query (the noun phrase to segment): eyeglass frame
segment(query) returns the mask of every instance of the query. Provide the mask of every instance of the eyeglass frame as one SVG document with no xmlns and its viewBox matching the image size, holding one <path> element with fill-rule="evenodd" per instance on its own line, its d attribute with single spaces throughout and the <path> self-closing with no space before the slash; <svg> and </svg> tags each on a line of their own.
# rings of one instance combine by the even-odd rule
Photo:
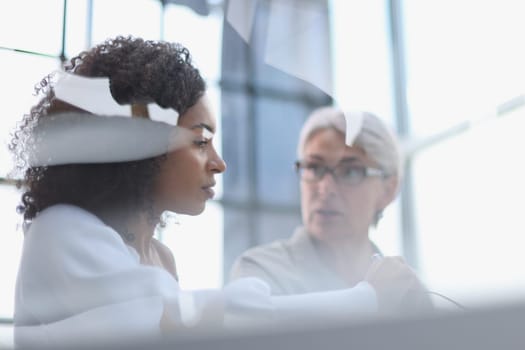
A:
<svg viewBox="0 0 525 350">
<path fill-rule="evenodd" d="M 305 179 L 301 174 L 301 169 L 307 169 L 305 161 L 298 160 L 294 162 L 296 172 L 301 180 L 310 183 L 316 183 L 321 181 L 327 173 L 331 174 L 335 182 L 339 184 L 354 186 L 361 184 L 366 178 L 371 177 L 377 177 L 386 178 L 390 175 L 383 170 L 375 167 L 358 166 L 352 167 L 354 168 L 363 169 L 365 172 L 364 176 L 356 183 L 352 183 L 349 181 L 341 180 L 340 176 L 336 175 L 335 170 L 341 165 L 339 164 L 334 167 L 331 167 L 323 165 L 317 168 L 323 169 L 321 176 L 314 175 L 314 179 Z"/>
</svg>

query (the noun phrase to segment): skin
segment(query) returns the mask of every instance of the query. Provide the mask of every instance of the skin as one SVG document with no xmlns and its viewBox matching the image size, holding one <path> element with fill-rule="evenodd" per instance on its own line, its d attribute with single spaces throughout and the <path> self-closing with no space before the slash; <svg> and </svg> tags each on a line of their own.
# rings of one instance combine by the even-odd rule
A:
<svg viewBox="0 0 525 350">
<path fill-rule="evenodd" d="M 374 214 L 378 211 L 383 209 L 394 199 L 397 187 L 397 179 L 392 176 L 388 178 L 372 177 L 365 178 L 359 185 L 348 185 L 337 183 L 331 174 L 326 174 L 319 182 L 311 182 L 301 181 L 301 205 L 303 222 L 309 234 L 315 239 L 320 255 L 326 263 L 350 285 L 353 285 L 362 279 L 370 265 L 370 258 L 373 253 L 372 245 L 369 239 L 369 228 L 373 222 Z M 379 167 L 365 153 L 361 148 L 346 146 L 343 134 L 336 130 L 330 128 L 316 131 L 307 141 L 304 148 L 304 161 L 333 167 L 342 162 L 365 167 Z"/>
<path fill-rule="evenodd" d="M 224 161 L 217 153 L 210 137 L 216 130 L 216 120 L 211 110 L 207 96 L 202 96 L 198 102 L 179 117 L 178 126 L 191 130 L 192 136 L 190 144 L 167 154 L 166 160 L 161 164 L 160 169 L 154 184 L 153 204 L 155 213 L 159 215 L 166 209 L 180 214 L 198 215 L 204 210 L 206 201 L 213 198 L 215 181 L 214 176 L 225 171 L 226 165 Z M 172 275 L 176 276 L 174 260 L 173 256 L 169 249 L 153 237 L 154 228 L 147 218 L 147 213 L 142 213 L 132 225 L 134 227 L 133 232 L 140 232 L 132 244 L 139 254 L 143 264 L 159 266 L 169 271 Z"/>
<path fill-rule="evenodd" d="M 181 214 L 198 215 L 204 210 L 206 201 L 212 198 L 214 194 L 212 188 L 215 184 L 214 176 L 225 171 L 226 165 L 224 161 L 217 153 L 210 138 L 206 137 L 209 132 L 214 133 L 216 128 L 216 122 L 211 110 L 207 97 L 202 97 L 198 102 L 179 118 L 178 126 L 191 130 L 193 134 L 192 143 L 187 147 L 182 148 L 168 154 L 165 162 L 163 162 L 154 189 L 155 204 L 157 212 L 168 210 Z"/>
</svg>

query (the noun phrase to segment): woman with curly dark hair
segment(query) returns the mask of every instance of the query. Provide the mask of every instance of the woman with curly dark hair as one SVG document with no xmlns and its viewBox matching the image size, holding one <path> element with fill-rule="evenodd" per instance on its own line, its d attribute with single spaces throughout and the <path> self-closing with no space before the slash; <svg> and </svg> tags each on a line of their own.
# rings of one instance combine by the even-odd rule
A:
<svg viewBox="0 0 525 350">
<path fill-rule="evenodd" d="M 59 322 L 73 315 L 81 314 L 90 319 L 89 310 L 94 308 L 103 313 L 95 317 L 102 320 L 118 306 L 161 295 L 155 288 L 168 289 L 172 295 L 177 290 L 175 261 L 171 251 L 152 236 L 164 210 L 193 215 L 201 213 L 207 200 L 213 197 L 214 175 L 225 171 L 225 163 L 217 154 L 211 142 L 216 125 L 205 95 L 205 83 L 199 72 L 192 64 L 188 50 L 180 45 L 128 37 L 117 37 L 76 56 L 63 72 L 55 72 L 44 78 L 35 89 L 44 96 L 24 119 L 11 141 L 11 149 L 16 157 L 17 170 L 24 173 L 23 181 L 25 189 L 19 209 L 26 225 L 24 248 L 17 284 L 15 314 L 16 335 L 19 342 L 32 338 L 28 334 L 35 326 Z M 164 308 L 157 306 L 139 317 L 159 320 Z M 143 305 L 133 305 L 140 310 Z"/>
<path fill-rule="evenodd" d="M 11 141 L 11 149 L 16 157 L 16 168 L 24 173 L 21 210 L 26 225 L 23 251 L 17 281 L 15 301 L 15 344 L 22 346 L 62 346 L 113 341 L 129 341 L 131 337 L 148 337 L 160 334 L 164 330 L 184 329 L 191 326 L 242 326 L 279 321 L 285 324 L 318 320 L 328 317 L 350 317 L 376 311 L 383 305 L 370 283 L 364 281 L 353 288 L 337 291 L 278 297 L 271 296 L 269 285 L 256 278 L 239 279 L 220 290 L 183 291 L 179 289 L 174 260 L 170 250 L 152 237 L 163 211 L 194 215 L 201 214 L 207 200 L 213 197 L 214 176 L 224 171 L 226 166 L 211 144 L 217 122 L 208 105 L 203 78 L 192 64 L 189 52 L 179 45 L 118 36 L 78 55 L 64 71 L 51 74 L 41 81 L 36 90 L 44 96 L 24 119 Z M 382 288 L 393 286 L 388 300 L 395 305 L 418 278 L 401 262 L 384 258 L 382 262 L 372 262 L 367 278 Z"/>
</svg>

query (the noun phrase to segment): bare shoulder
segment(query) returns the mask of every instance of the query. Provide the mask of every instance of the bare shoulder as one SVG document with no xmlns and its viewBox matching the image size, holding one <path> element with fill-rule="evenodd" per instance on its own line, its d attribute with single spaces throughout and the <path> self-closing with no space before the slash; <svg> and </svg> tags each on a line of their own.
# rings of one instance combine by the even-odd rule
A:
<svg viewBox="0 0 525 350">
<path fill-rule="evenodd" d="M 160 257 L 165 258 L 167 258 L 174 262 L 174 256 L 171 250 L 164 244 L 156 239 L 153 239 L 152 241 L 156 250 Z"/>
</svg>

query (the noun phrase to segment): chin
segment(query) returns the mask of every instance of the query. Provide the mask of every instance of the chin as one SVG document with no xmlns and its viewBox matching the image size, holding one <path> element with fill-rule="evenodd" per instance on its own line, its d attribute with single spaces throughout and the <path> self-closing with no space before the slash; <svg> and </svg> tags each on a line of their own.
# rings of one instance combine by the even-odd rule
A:
<svg viewBox="0 0 525 350">
<path fill-rule="evenodd" d="M 189 207 L 184 210 L 180 210 L 179 213 L 182 214 L 194 216 L 200 215 L 204 210 L 205 208 L 205 203 L 201 204 L 203 205 L 197 205 L 193 207 Z"/>
</svg>

